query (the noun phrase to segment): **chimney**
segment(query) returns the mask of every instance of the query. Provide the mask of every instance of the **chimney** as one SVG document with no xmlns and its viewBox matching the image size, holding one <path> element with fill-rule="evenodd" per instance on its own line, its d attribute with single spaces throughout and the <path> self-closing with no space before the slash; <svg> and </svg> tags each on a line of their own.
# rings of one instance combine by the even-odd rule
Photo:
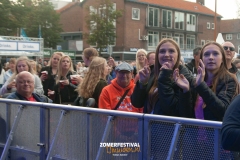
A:
<svg viewBox="0 0 240 160">
<path fill-rule="evenodd" d="M 204 6 L 205 4 L 205 0 L 196 0 L 196 3 L 198 3 Z"/>
</svg>

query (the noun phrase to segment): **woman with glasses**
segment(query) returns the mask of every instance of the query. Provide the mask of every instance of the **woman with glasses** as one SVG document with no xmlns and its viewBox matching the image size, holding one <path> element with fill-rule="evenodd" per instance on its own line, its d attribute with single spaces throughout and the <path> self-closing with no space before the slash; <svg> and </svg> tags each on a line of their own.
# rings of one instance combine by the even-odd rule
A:
<svg viewBox="0 0 240 160">
<path fill-rule="evenodd" d="M 55 79 L 57 72 L 58 63 L 61 58 L 64 54 L 63 52 L 54 52 L 51 57 L 49 61 L 49 64 L 45 67 L 42 68 L 40 72 L 39 76 L 42 82 L 44 91 L 44 95 L 47 96 L 49 91 L 53 91 L 53 88 L 55 83 Z"/>
<path fill-rule="evenodd" d="M 6 97 L 9 93 L 14 92 L 16 91 L 15 84 L 15 79 L 17 74 L 23 71 L 27 71 L 34 75 L 35 79 L 34 92 L 35 93 L 42 95 L 44 93 L 40 78 L 36 75 L 31 66 L 28 57 L 19 57 L 16 62 L 16 66 L 15 71 L 12 76 L 8 79 L 2 87 L 0 91 L 0 95 L 3 95 L 1 96 Z"/>
<path fill-rule="evenodd" d="M 138 51 L 136 53 L 136 67 L 137 73 L 134 80 L 135 82 L 136 83 L 139 79 L 139 73 L 138 75 L 139 70 L 141 70 L 144 66 L 146 62 L 147 56 L 147 51 L 143 49 L 138 49 Z"/>
<path fill-rule="evenodd" d="M 74 101 L 77 97 L 77 92 L 75 92 L 76 87 L 77 89 L 76 83 L 71 80 L 71 75 L 75 75 L 75 71 L 73 69 L 73 65 L 72 61 L 70 57 L 66 55 L 63 55 L 60 60 L 58 64 L 57 72 L 55 80 L 55 84 L 53 88 L 53 91 L 49 91 L 48 94 L 50 97 L 54 94 L 53 98 L 52 96 L 53 102 L 53 103 L 62 104 L 73 104 Z"/>
</svg>

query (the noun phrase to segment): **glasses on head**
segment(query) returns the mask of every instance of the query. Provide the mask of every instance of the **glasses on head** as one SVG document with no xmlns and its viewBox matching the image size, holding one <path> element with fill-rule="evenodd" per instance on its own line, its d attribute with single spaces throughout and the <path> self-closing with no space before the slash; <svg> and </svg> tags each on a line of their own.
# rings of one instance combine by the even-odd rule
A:
<svg viewBox="0 0 240 160">
<path fill-rule="evenodd" d="M 235 48 L 233 47 L 223 46 L 224 50 L 228 51 L 227 50 L 229 49 L 231 51 L 235 51 Z"/>
</svg>

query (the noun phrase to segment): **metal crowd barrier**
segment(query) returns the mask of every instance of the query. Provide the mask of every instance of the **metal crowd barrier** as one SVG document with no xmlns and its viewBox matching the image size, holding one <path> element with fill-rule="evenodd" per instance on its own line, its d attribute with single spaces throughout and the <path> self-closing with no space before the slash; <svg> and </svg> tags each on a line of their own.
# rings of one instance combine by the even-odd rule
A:
<svg viewBox="0 0 240 160">
<path fill-rule="evenodd" d="M 9 159 L 14 160 L 26 159 L 35 160 L 51 160 L 49 159 L 58 160 L 106 160 L 111 159 L 150 160 L 175 159 L 179 160 L 192 159 L 237 159 L 238 154 L 221 149 L 220 134 L 221 123 L 217 122 L 183 118 L 144 114 L 107 110 L 74 106 L 22 101 L 4 99 L 0 99 L 0 150 L 1 160 Z"/>
</svg>

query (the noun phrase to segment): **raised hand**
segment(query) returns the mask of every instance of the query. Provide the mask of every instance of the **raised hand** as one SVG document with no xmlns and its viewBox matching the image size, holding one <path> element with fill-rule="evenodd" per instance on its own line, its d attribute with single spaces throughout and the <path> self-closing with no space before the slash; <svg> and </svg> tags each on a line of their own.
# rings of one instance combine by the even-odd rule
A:
<svg viewBox="0 0 240 160">
<path fill-rule="evenodd" d="M 205 66 L 201 59 L 200 59 L 198 68 L 197 69 L 196 83 L 196 87 L 197 86 L 202 82 L 204 81 L 205 73 Z"/>
<path fill-rule="evenodd" d="M 15 79 L 7 85 L 7 87 L 8 89 L 13 88 L 15 88 L 16 83 Z"/>
<path fill-rule="evenodd" d="M 116 65 L 115 60 L 111 57 L 109 57 L 109 64 L 113 67 L 117 66 Z"/>
<path fill-rule="evenodd" d="M 166 62 L 164 63 L 163 63 L 161 68 L 159 69 L 162 70 L 163 69 L 167 69 L 172 70 L 174 66 L 173 65 L 172 63 Z"/>
<path fill-rule="evenodd" d="M 149 80 L 151 71 L 148 65 L 148 63 L 147 59 L 145 59 L 145 63 L 144 67 L 140 70 L 139 71 L 139 80 L 142 84 L 146 84 L 148 81 Z"/>
<path fill-rule="evenodd" d="M 182 89 L 183 89 L 184 94 L 185 92 L 189 91 L 189 84 L 188 80 L 183 76 L 185 75 L 180 74 L 179 76 L 179 69 L 178 68 L 174 70 L 173 75 L 174 80 L 177 85 Z"/>
</svg>

